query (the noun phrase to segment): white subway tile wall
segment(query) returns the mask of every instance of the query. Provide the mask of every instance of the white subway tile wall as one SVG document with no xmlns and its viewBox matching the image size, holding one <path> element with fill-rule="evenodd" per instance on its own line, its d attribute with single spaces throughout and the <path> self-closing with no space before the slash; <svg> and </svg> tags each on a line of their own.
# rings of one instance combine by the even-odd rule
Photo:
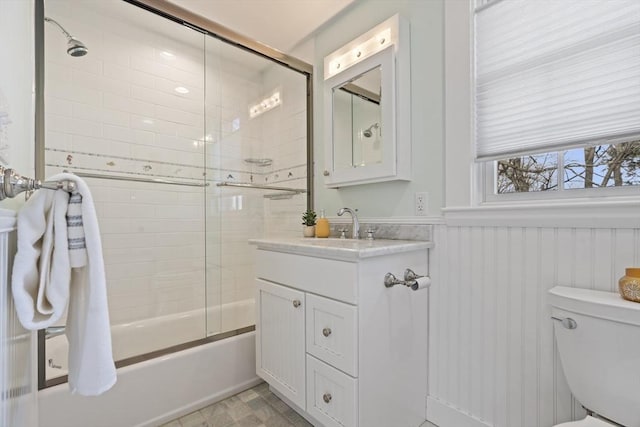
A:
<svg viewBox="0 0 640 427">
<path fill-rule="evenodd" d="M 263 197 L 277 192 L 214 186 L 221 181 L 306 188 L 306 84 L 304 76 L 118 0 L 70 3 L 64 0 L 46 0 L 46 13 L 89 47 L 89 54 L 77 59 L 65 54 L 65 39 L 54 25 L 45 27 L 46 149 L 47 176 L 64 170 L 164 179 L 211 184 L 204 188 L 86 178 L 93 192 L 100 223 L 107 275 L 111 324 L 117 324 L 254 299 L 253 250 L 247 243 L 248 238 L 271 236 L 297 236 L 300 232 L 300 215 L 306 208 L 306 194 L 282 200 Z M 253 323 L 233 310 L 210 309 L 207 318 L 207 335 L 245 327 Z M 277 90 L 282 96 L 282 105 L 250 120 L 249 107 Z M 245 160 L 271 158 L 273 163 L 265 168 Z"/>
</svg>

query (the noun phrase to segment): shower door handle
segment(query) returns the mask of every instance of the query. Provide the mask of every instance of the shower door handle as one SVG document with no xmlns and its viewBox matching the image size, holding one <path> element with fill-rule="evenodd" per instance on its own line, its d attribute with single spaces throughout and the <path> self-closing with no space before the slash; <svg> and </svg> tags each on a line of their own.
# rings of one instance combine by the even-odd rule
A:
<svg viewBox="0 0 640 427">
<path fill-rule="evenodd" d="M 45 329 L 45 339 L 47 340 L 54 337 L 65 334 L 66 326 L 56 326 L 52 327 L 49 327 Z"/>
</svg>

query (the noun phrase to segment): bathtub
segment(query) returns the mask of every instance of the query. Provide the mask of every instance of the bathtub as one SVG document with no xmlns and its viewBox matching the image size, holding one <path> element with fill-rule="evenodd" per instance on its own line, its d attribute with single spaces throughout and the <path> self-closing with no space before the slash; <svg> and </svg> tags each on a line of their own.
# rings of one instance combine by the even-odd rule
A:
<svg viewBox="0 0 640 427">
<path fill-rule="evenodd" d="M 205 314 L 203 309 L 189 311 L 112 326 L 111 331 L 114 360 L 118 361 L 200 339 L 205 336 Z M 211 319 L 219 319 L 224 331 L 240 329 L 255 324 L 255 299 L 247 299 L 214 307 L 209 309 L 207 315 Z M 68 342 L 65 335 L 61 335 L 46 340 L 46 378 L 50 379 L 68 374 L 67 361 Z M 209 336 L 222 328 L 210 327 L 213 332 Z"/>
<path fill-rule="evenodd" d="M 45 389 L 38 393 L 39 415 L 39 427 L 137 427 L 150 427 L 159 425 L 244 390 L 262 382 L 255 374 L 255 332 L 249 332 L 145 361 L 118 369 L 118 381 L 112 389 L 99 397 L 83 397 L 70 394 L 67 383 Z M 202 309 L 195 311 L 125 324 L 112 326 L 114 354 L 118 360 L 149 351 L 175 344 L 169 341 L 174 334 L 194 333 L 193 340 L 201 338 L 204 330 Z M 66 339 L 62 336 L 48 340 L 47 357 L 54 361 L 54 376 L 66 374 Z M 253 323 L 253 300 L 247 300 L 222 307 L 222 319 L 231 310 L 240 327 Z"/>
</svg>

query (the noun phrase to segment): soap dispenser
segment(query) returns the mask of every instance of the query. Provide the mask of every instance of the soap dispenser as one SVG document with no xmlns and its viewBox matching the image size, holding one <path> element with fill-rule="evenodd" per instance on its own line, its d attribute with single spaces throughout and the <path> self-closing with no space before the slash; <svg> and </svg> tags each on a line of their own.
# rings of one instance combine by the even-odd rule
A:
<svg viewBox="0 0 640 427">
<path fill-rule="evenodd" d="M 329 237 L 330 233 L 330 227 L 328 219 L 325 216 L 325 210 L 322 208 L 320 217 L 317 221 L 316 226 L 316 238 L 325 238 Z"/>
</svg>

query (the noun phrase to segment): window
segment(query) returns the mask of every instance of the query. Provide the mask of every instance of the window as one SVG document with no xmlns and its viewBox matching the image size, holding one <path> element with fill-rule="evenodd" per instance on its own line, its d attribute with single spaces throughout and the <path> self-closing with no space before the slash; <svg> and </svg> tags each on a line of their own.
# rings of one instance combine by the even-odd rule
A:
<svg viewBox="0 0 640 427">
<path fill-rule="evenodd" d="M 475 136 L 477 161 L 486 162 L 487 180 L 487 197 L 521 193 L 535 193 L 558 197 L 569 197 L 589 191 L 591 195 L 603 194 L 602 188 L 640 186 L 640 1 L 633 0 L 476 0 L 475 21 Z"/>
<path fill-rule="evenodd" d="M 499 160 L 494 163 L 495 174 L 492 178 L 495 194 L 521 193 L 633 186 L 640 185 L 640 140 L 627 142 L 570 149 L 560 152 L 526 155 Z M 570 196 L 567 192 L 564 196 Z"/>
</svg>

